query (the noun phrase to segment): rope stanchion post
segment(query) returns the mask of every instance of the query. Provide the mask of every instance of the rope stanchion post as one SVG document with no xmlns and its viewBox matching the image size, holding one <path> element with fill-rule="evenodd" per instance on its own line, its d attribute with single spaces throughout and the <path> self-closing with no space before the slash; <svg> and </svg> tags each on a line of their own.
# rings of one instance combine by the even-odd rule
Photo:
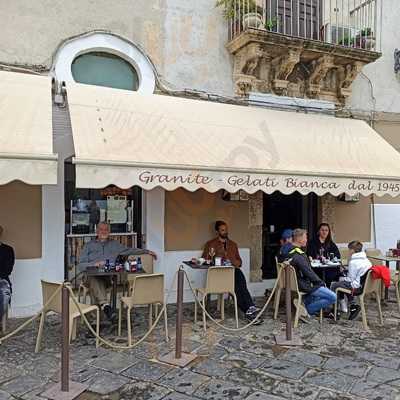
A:
<svg viewBox="0 0 400 400">
<path fill-rule="evenodd" d="M 61 304 L 62 308 L 61 323 L 61 385 L 57 384 L 48 389 L 43 395 L 45 398 L 57 400 L 71 400 L 76 398 L 84 392 L 89 386 L 79 383 L 73 382 L 69 380 L 69 346 L 70 328 L 70 313 L 69 309 L 70 303 L 70 295 L 69 288 L 64 284 L 61 290 Z"/>
<path fill-rule="evenodd" d="M 284 267 L 285 295 L 286 320 L 286 335 L 275 335 L 275 340 L 278 345 L 289 346 L 301 346 L 302 342 L 300 338 L 294 335 L 292 331 L 292 316 L 291 301 L 292 303 L 291 294 L 291 277 L 290 264 L 286 263 Z"/>
<path fill-rule="evenodd" d="M 177 290 L 176 315 L 176 332 L 175 351 L 169 353 L 165 356 L 159 358 L 160 361 L 177 366 L 184 367 L 190 363 L 198 357 L 195 354 L 182 352 L 182 342 L 183 320 L 183 300 L 184 284 L 185 272 L 182 266 L 178 269 Z"/>
</svg>

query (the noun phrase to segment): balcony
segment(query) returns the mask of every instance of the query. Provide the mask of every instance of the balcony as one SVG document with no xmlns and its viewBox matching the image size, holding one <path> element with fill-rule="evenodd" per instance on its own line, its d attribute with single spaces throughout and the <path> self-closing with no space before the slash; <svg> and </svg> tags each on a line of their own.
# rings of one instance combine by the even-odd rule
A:
<svg viewBox="0 0 400 400">
<path fill-rule="evenodd" d="M 228 21 L 229 37 L 227 48 L 234 58 L 234 79 L 237 95 L 244 96 L 251 92 L 271 93 L 279 95 L 326 100 L 342 105 L 351 93 L 351 84 L 364 66 L 380 57 L 380 44 L 381 14 L 382 0 L 221 0 L 220 4 Z"/>
</svg>

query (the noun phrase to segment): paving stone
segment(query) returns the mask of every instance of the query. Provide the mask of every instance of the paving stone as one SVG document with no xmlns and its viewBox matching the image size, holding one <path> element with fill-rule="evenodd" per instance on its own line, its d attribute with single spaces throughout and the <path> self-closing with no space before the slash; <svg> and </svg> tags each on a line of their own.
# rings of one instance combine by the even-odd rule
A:
<svg viewBox="0 0 400 400">
<path fill-rule="evenodd" d="M 228 351 L 223 347 L 219 345 L 214 345 L 216 346 L 202 346 L 196 349 L 195 353 L 202 356 L 205 356 L 212 359 L 220 359 L 227 355 Z"/>
<path fill-rule="evenodd" d="M 316 400 L 354 400 L 354 397 L 349 396 L 340 394 L 333 392 L 325 390 L 322 390 L 319 394 Z"/>
<path fill-rule="evenodd" d="M 388 385 L 384 385 L 380 383 L 367 380 L 368 381 L 362 380 L 364 381 L 357 381 L 350 391 L 350 393 L 360 397 L 363 397 L 369 400 L 400 400 L 400 395 L 398 390 Z"/>
<path fill-rule="evenodd" d="M 178 392 L 183 393 L 190 395 L 202 384 L 208 381 L 210 378 L 205 376 L 188 370 L 174 369 L 164 376 L 160 382 L 168 387 L 173 389 Z"/>
<path fill-rule="evenodd" d="M 272 360 L 274 361 L 269 361 L 263 364 L 261 368 L 267 372 L 276 375 L 286 378 L 297 380 L 301 378 L 307 371 L 308 367 L 302 364 L 284 360 Z"/>
<path fill-rule="evenodd" d="M 70 377 L 71 380 L 75 382 L 82 383 L 93 377 L 100 372 L 101 372 L 98 368 L 88 365 L 80 368 L 71 370 Z M 58 382 L 60 381 L 60 375 L 58 372 L 58 375 L 55 380 Z"/>
<path fill-rule="evenodd" d="M 400 358 L 381 355 L 376 353 L 364 351 L 359 351 L 361 352 L 356 352 L 354 357 L 357 359 L 361 360 L 366 361 L 379 367 L 382 367 L 394 369 L 399 369 L 400 365 Z"/>
<path fill-rule="evenodd" d="M 369 372 L 367 376 L 367 380 L 380 383 L 389 383 L 394 386 L 400 386 L 400 371 L 397 371 L 392 369 L 381 367 L 373 367 Z"/>
<path fill-rule="evenodd" d="M 363 377 L 368 369 L 368 364 L 364 363 L 365 362 L 356 361 L 349 359 L 341 357 L 333 357 L 328 359 L 324 366 L 324 369 L 336 370 L 346 375 L 349 375 L 357 377 Z"/>
<path fill-rule="evenodd" d="M 149 382 L 134 381 L 126 385 L 119 391 L 119 395 L 118 400 L 133 400 L 131 399 L 140 400 L 153 400 L 168 399 L 168 397 L 164 397 L 169 394 L 170 390 L 162 386 Z M 174 399 L 172 396 L 171 400 L 185 400 L 178 397 Z"/>
<path fill-rule="evenodd" d="M 274 383 L 275 383 L 274 379 L 265 374 L 253 370 L 242 368 L 234 368 L 229 374 L 226 379 L 232 381 L 237 382 L 245 386 L 262 390 L 268 392 L 270 392 Z"/>
<path fill-rule="evenodd" d="M 311 385 L 307 385 L 300 382 L 283 381 L 276 384 L 272 390 L 272 393 L 292 400 L 314 400 L 318 394 L 319 388 Z"/>
<path fill-rule="evenodd" d="M 131 378 L 136 378 L 141 379 L 147 381 L 157 381 L 172 369 L 172 367 L 162 364 L 156 362 L 152 362 L 147 360 L 141 360 L 136 363 L 131 367 L 124 371 L 123 374 L 124 375 Z"/>
<path fill-rule="evenodd" d="M 257 368 L 266 361 L 265 357 L 259 356 L 254 354 L 250 354 L 242 351 L 240 352 L 233 352 L 224 357 L 222 361 L 228 361 L 232 364 L 237 367 L 243 367 L 251 369 L 255 369 Z"/>
<path fill-rule="evenodd" d="M 280 358 L 284 360 L 289 360 L 295 362 L 301 363 L 308 366 L 313 367 L 320 367 L 326 360 L 326 359 L 317 354 L 310 352 L 306 351 L 294 350 L 290 350 L 286 352 L 285 352 Z"/>
<path fill-rule="evenodd" d="M 279 397 L 265 393 L 261 392 L 255 392 L 246 398 L 246 400 L 283 400 L 283 398 L 281 397 Z"/>
<path fill-rule="evenodd" d="M 1 390 L 0 391 L 0 400 L 12 400 L 12 398 L 10 394 Z"/>
<path fill-rule="evenodd" d="M 212 400 L 222 400 L 226 399 L 233 400 L 240 400 L 245 398 L 251 389 L 248 387 L 232 382 L 228 382 L 218 379 L 214 379 L 207 383 L 203 385 L 198 389 L 194 393 L 194 395 L 203 399 Z"/>
<path fill-rule="evenodd" d="M 162 399 L 165 400 L 191 400 L 194 398 L 191 396 L 187 396 L 187 395 L 176 392 L 173 392 L 167 395 L 167 396 Z"/>
<path fill-rule="evenodd" d="M 210 359 L 206 359 L 198 362 L 191 367 L 191 370 L 198 373 L 212 377 L 222 377 L 226 376 L 229 371 L 234 367 L 227 362 Z"/>
<path fill-rule="evenodd" d="M 130 381 L 128 378 L 115 374 L 105 371 L 100 371 L 100 372 L 88 379 L 85 383 L 89 386 L 88 391 L 94 393 L 104 395 L 109 394 L 115 392 Z"/>
<path fill-rule="evenodd" d="M 344 392 L 348 391 L 355 380 L 355 378 L 348 376 L 339 374 L 332 371 L 322 372 L 317 372 L 313 371 L 306 376 L 303 380 L 304 383 L 309 383 L 318 386 L 326 387 L 327 388 L 337 390 Z"/>
<path fill-rule="evenodd" d="M 3 385 L 1 389 L 7 392 L 14 396 L 21 396 L 31 391 L 44 385 L 44 382 L 42 378 L 31 375 L 21 375 Z"/>
<path fill-rule="evenodd" d="M 239 337 L 228 337 L 228 336 L 219 341 L 219 345 L 226 348 L 228 351 L 233 352 L 240 350 L 241 346 L 241 344 L 244 340 L 243 338 Z"/>
<path fill-rule="evenodd" d="M 266 357 L 274 357 L 273 346 L 269 343 L 267 343 L 260 341 L 245 340 L 241 342 L 240 347 L 241 350 L 247 352 Z"/>
<path fill-rule="evenodd" d="M 91 363 L 91 365 L 97 368 L 105 370 L 114 373 L 120 373 L 125 370 L 131 367 L 138 360 L 134 361 L 131 357 L 122 353 L 111 353 L 94 359 Z"/>
</svg>

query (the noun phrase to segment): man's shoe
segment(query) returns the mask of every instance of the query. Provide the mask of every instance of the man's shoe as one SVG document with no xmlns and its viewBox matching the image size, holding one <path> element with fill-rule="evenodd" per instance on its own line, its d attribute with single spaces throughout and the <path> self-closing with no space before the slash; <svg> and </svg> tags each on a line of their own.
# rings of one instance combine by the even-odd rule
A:
<svg viewBox="0 0 400 400">
<path fill-rule="evenodd" d="M 357 317 L 361 310 L 361 307 L 358 305 L 351 305 L 350 308 L 349 320 L 353 320 Z"/>
<path fill-rule="evenodd" d="M 248 321 L 250 322 L 254 321 L 257 316 L 257 312 L 249 313 L 246 312 L 245 316 Z M 263 320 L 260 318 L 259 318 L 252 324 L 255 325 L 259 325 L 263 323 Z"/>
</svg>

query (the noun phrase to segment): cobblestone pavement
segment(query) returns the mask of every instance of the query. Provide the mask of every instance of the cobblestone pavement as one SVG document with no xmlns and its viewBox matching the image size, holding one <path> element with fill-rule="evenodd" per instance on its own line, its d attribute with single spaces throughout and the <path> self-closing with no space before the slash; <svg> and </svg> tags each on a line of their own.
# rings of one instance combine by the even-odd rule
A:
<svg viewBox="0 0 400 400">
<path fill-rule="evenodd" d="M 400 316 L 396 303 L 389 302 L 383 306 L 385 321 L 384 327 L 378 326 L 375 302 L 371 301 L 367 309 L 371 332 L 363 331 L 360 317 L 355 321 L 341 320 L 337 322 L 325 319 L 321 327 L 316 319 L 307 324 L 300 324 L 295 333 L 303 340 L 303 346 L 294 348 L 282 347 L 275 344 L 274 335 L 285 332 L 283 307 L 276 322 L 272 318 L 272 310 L 267 310 L 263 324 L 240 332 L 223 331 L 210 322 L 205 334 L 201 325 L 193 325 L 193 305 L 185 305 L 184 350 L 198 354 L 197 359 L 186 368 L 178 368 L 158 362 L 157 358 L 166 354 L 174 348 L 174 305 L 168 308 L 171 341 L 166 344 L 161 327 L 145 342 L 136 348 L 128 351 L 114 351 L 105 347 L 95 348 L 94 341 L 84 326 L 78 326 L 78 337 L 71 346 L 71 380 L 86 384 L 89 389 L 78 398 L 82 400 L 126 400 L 130 399 L 147 400 L 231 399 L 262 400 L 329 400 L 379 399 L 400 400 L 400 363 L 399 328 Z M 25 400 L 44 399 L 40 394 L 60 380 L 60 325 L 58 316 L 49 316 L 45 328 L 41 352 L 35 355 L 34 348 L 38 323 L 20 333 L 12 339 L 0 345 L 0 400 L 21 399 Z M 135 310 L 133 331 L 136 338 L 142 336 L 146 329 L 147 309 Z M 101 334 L 113 341 L 126 344 L 126 337 L 118 338 L 114 327 L 104 323 Z M 233 327 L 232 310 L 228 308 L 226 324 Z M 22 320 L 10 320 L 9 330 L 20 324 Z M 264 299 L 257 299 L 261 306 Z"/>
</svg>

